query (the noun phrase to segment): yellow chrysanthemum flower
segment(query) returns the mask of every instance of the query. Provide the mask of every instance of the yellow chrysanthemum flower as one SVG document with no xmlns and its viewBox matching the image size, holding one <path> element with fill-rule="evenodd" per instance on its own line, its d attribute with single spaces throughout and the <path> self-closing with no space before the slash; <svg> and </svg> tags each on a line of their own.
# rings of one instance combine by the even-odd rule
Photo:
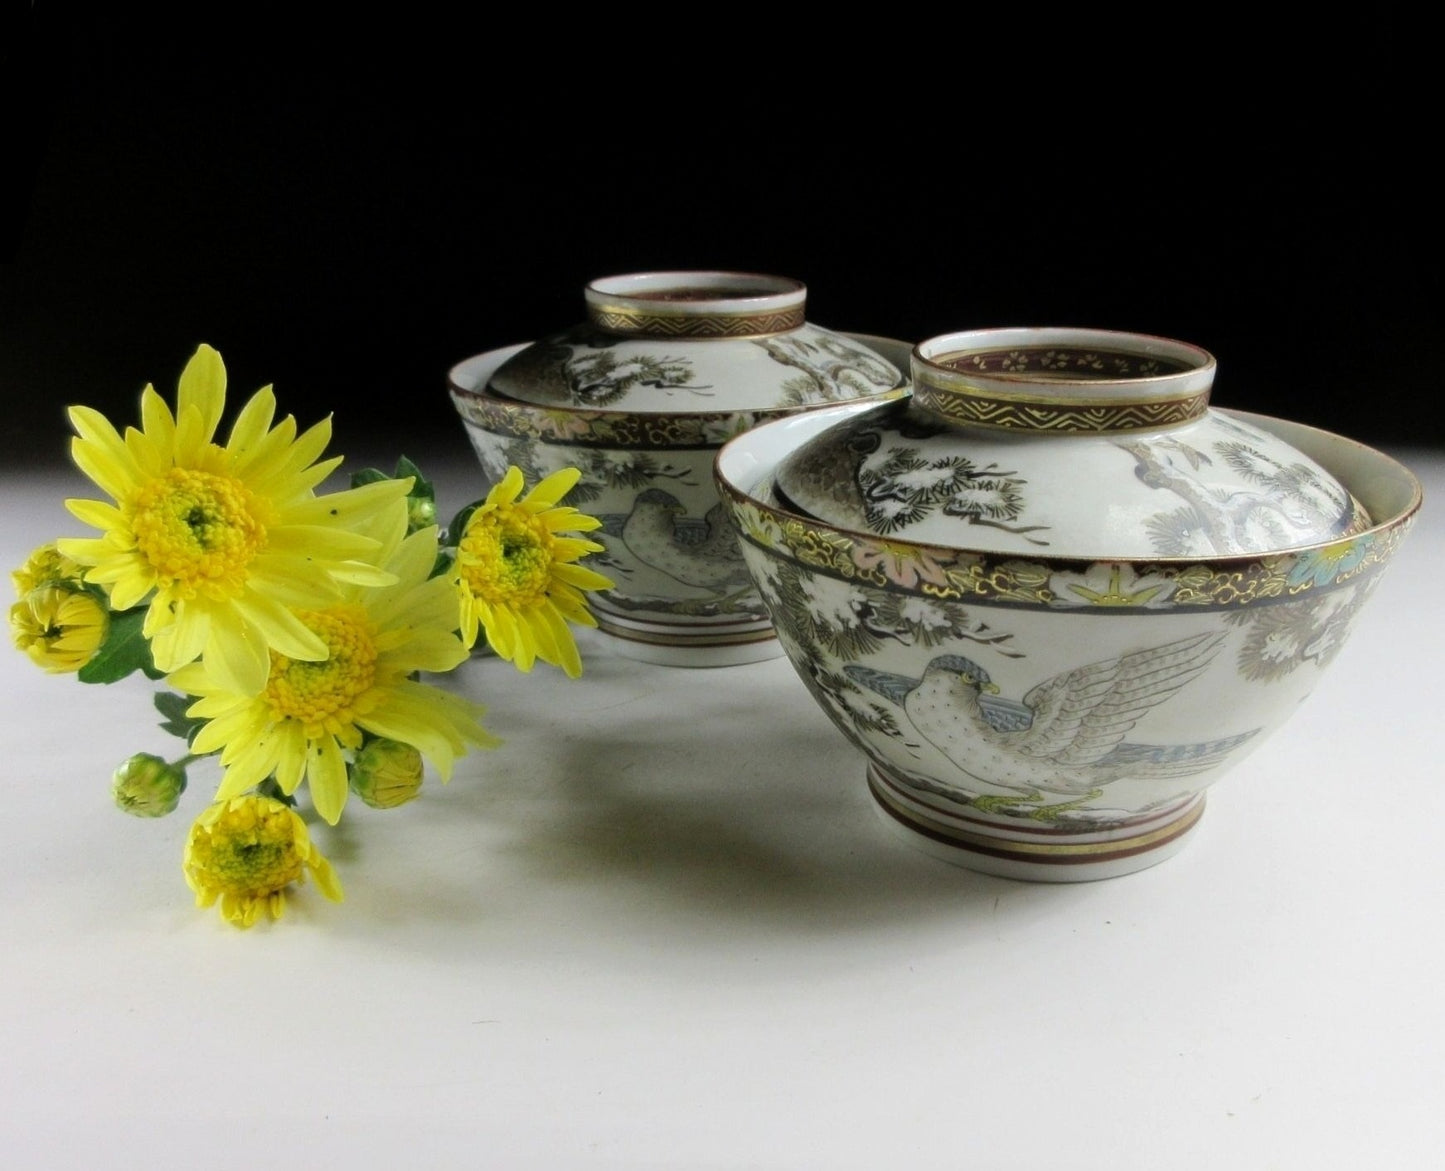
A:
<svg viewBox="0 0 1445 1171">
<path fill-rule="evenodd" d="M 59 584 L 45 584 L 33 588 L 10 609 L 9 617 L 13 643 L 35 664 L 51 674 L 77 672 L 93 658 L 104 641 L 109 627 L 109 615 L 103 604 L 89 592 Z"/>
<path fill-rule="evenodd" d="M 313 875 L 319 889 L 330 901 L 341 902 L 343 891 L 332 866 L 311 841 L 303 818 L 279 800 L 251 795 L 215 803 L 202 812 L 193 825 L 185 847 L 183 865 L 187 883 L 196 894 L 196 905 L 205 909 L 220 901 L 221 914 L 238 928 L 251 928 L 264 913 L 278 920 L 284 911 L 286 888 Z"/>
<path fill-rule="evenodd" d="M 349 792 L 346 752 L 361 748 L 366 733 L 414 746 L 449 780 L 454 761 L 472 746 L 491 747 L 501 743 L 480 724 L 481 706 L 411 677 L 416 672 L 449 672 L 468 657 L 458 634 L 459 608 L 456 590 L 447 576 L 430 577 L 440 549 L 435 525 L 406 537 L 406 502 L 397 500 L 387 516 L 369 526 L 382 542 L 382 565 L 394 579 L 385 587 L 349 586 L 341 599 L 326 607 L 293 609 L 290 616 L 320 642 L 328 654 L 320 661 L 306 661 L 272 650 L 266 684 L 256 695 L 236 690 L 204 660 L 179 669 L 167 678 L 179 691 L 197 697 L 187 714 L 209 721 L 195 735 L 191 751 L 201 754 L 219 751 L 223 774 L 216 799 L 236 797 L 273 775 L 284 794 L 293 794 L 305 780 L 316 810 L 329 824 L 338 822 Z"/>
<path fill-rule="evenodd" d="M 470 648 L 483 630 L 490 647 L 526 673 L 538 659 L 560 667 L 571 677 L 579 676 L 583 667 L 569 623 L 597 626 L 587 605 L 584 591 L 610 588 L 615 584 L 607 577 L 575 562 L 605 547 L 591 539 L 566 534 L 596 530 L 602 521 L 559 502 L 580 478 L 580 470 L 571 467 L 546 476 L 523 497 L 524 475 L 513 465 L 470 516 L 457 543 L 456 565 L 461 603 L 461 633 Z"/>
<path fill-rule="evenodd" d="M 225 369 L 219 352 L 202 344 L 182 372 L 174 415 L 150 384 L 141 397 L 142 429 L 127 428 L 124 437 L 97 410 L 77 405 L 68 414 L 77 433 L 70 448 L 77 466 L 115 502 L 67 500 L 72 515 L 103 532 L 101 537 L 61 539 L 58 551 L 87 567 L 86 580 L 104 586 L 114 610 L 127 610 L 150 599 L 143 627 L 158 669 L 169 672 L 204 655 L 212 670 L 238 690 L 255 693 L 265 686 L 272 649 L 297 660 L 325 658 L 325 641 L 295 617 L 292 607 L 325 604 L 335 596 L 337 583 L 383 584 L 388 579 L 375 568 L 376 541 L 357 532 L 358 525 L 407 494 L 409 481 L 385 480 L 323 496 L 313 491 L 341 462 L 340 456 L 318 461 L 331 437 L 329 418 L 299 435 L 292 415 L 272 427 L 276 406 L 271 387 L 262 388 L 242 407 L 224 448 L 213 441 L 225 404 Z"/>
</svg>

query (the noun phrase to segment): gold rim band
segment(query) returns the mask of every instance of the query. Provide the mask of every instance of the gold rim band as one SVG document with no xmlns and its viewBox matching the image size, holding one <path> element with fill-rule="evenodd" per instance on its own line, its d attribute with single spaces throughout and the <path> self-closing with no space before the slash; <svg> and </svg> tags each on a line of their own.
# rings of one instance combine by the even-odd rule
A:
<svg viewBox="0 0 1445 1171">
<path fill-rule="evenodd" d="M 1202 418 L 1210 404 L 1208 391 L 1181 398 L 1130 402 L 1098 401 L 1063 404 L 1053 401 L 1000 397 L 958 387 L 939 387 L 920 382 L 914 387 L 914 400 L 921 408 L 954 423 L 998 429 L 1091 434 L 1159 429 Z"/>
<path fill-rule="evenodd" d="M 654 305 L 644 308 L 618 303 L 588 305 L 589 322 L 613 334 L 683 339 L 718 338 L 734 339 L 767 336 L 800 328 L 806 319 L 804 305 L 767 311 L 747 310 L 734 313 L 712 310 L 704 312 L 680 307 L 671 311 Z"/>
</svg>

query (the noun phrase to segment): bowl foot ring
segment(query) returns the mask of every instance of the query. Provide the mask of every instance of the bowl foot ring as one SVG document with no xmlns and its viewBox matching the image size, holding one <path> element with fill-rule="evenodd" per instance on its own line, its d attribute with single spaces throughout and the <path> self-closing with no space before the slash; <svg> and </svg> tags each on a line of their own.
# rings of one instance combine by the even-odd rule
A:
<svg viewBox="0 0 1445 1171">
<path fill-rule="evenodd" d="M 1018 826 L 971 817 L 961 805 L 958 818 L 949 818 L 910 798 L 908 786 L 875 764 L 868 764 L 867 779 L 877 812 L 895 835 L 929 855 L 972 870 L 1003 877 L 1040 882 L 1080 882 L 1120 876 L 1154 866 L 1181 850 L 1199 824 L 1204 810 L 1205 794 L 1195 794 L 1130 825 L 1111 829 L 1080 832 L 1050 828 Z"/>
<path fill-rule="evenodd" d="M 632 659 L 664 665 L 705 667 L 734 665 L 768 660 L 782 656 L 784 652 L 771 623 L 748 616 L 732 616 L 708 619 L 689 620 L 665 614 L 645 614 L 618 611 L 593 598 L 591 607 L 600 631 L 610 637 L 618 653 Z"/>
</svg>

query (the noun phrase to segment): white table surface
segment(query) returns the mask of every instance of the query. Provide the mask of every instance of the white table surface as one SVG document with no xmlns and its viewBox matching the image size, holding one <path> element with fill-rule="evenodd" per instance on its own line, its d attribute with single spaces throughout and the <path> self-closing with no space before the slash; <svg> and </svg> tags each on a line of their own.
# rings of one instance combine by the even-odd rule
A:
<svg viewBox="0 0 1445 1171">
<path fill-rule="evenodd" d="M 137 677 L 103 688 L 40 673 L 19 653 L 0 654 L 7 840 L 0 905 L 0 1167 L 13 1168 L 495 1167 L 500 1168 L 1311 1168 L 1445 1167 L 1445 725 L 1435 664 L 1445 660 L 1445 627 L 1437 594 L 1445 559 L 1445 455 L 1395 450 L 1425 481 L 1426 508 L 1352 637 L 1293 722 L 1212 790 L 1200 830 L 1181 854 L 1141 873 L 1087 885 L 1032 885 L 975 874 L 929 857 L 894 838 L 872 808 L 860 756 L 825 719 L 783 659 L 706 671 L 638 664 L 584 630 L 582 679 L 476 658 L 447 683 L 483 701 L 504 747 L 465 758 L 450 785 L 388 814 L 351 803 L 339 829 L 315 831 L 347 887 L 340 906 L 306 886 L 280 922 L 241 932 L 194 905 L 179 868 L 184 837 L 215 776 L 198 766 L 180 812 L 158 822 L 126 818 L 109 801 L 110 770 L 133 750 L 173 754 L 180 743 L 156 726 L 152 684 Z M 0 474 L 0 560 L 10 569 L 41 541 L 86 531 L 62 510 L 63 496 L 96 494 L 71 468 Z M 447 513 L 477 492 L 468 451 L 432 468 Z"/>
</svg>

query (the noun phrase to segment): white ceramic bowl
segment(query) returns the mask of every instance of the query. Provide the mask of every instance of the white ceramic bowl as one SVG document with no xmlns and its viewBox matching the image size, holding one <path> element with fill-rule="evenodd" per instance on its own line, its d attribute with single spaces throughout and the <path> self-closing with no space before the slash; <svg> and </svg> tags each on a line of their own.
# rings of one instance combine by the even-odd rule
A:
<svg viewBox="0 0 1445 1171">
<path fill-rule="evenodd" d="M 976 870 L 1028 880 L 1073 881 L 1122 875 L 1159 862 L 1180 848 L 1200 821 L 1207 787 L 1239 764 L 1292 714 L 1334 658 L 1414 519 L 1422 499 L 1418 480 L 1398 462 L 1359 443 L 1298 424 L 1230 410 L 1223 416 L 1271 434 L 1310 457 L 1346 487 L 1370 518 L 1364 530 L 1279 552 L 1196 556 L 1070 557 L 1064 551 L 988 552 L 986 528 L 978 528 L 980 547 L 941 546 L 822 521 L 782 504 L 774 488 L 779 469 L 805 443 L 851 421 L 894 419 L 917 404 L 846 405 L 762 425 L 724 445 L 714 467 L 719 489 L 741 537 L 744 556 L 790 661 L 819 705 L 866 759 L 867 782 L 885 821 L 915 846 Z"/>
<path fill-rule="evenodd" d="M 566 501 L 603 519 L 604 527 L 593 534 L 607 549 L 592 562 L 617 584 L 589 598 L 600 627 L 623 653 L 640 660 L 679 666 L 726 666 L 776 657 L 782 652 L 718 496 L 711 468 L 722 443 L 758 423 L 846 400 L 880 402 L 907 395 L 910 346 L 898 340 L 825 330 L 803 320 L 804 286 L 786 278 L 729 273 L 654 273 L 602 279 L 587 288 L 587 323 L 558 334 L 473 355 L 449 371 L 449 391 L 490 486 L 513 464 L 531 481 L 568 465 L 580 468 L 583 476 Z"/>
</svg>

